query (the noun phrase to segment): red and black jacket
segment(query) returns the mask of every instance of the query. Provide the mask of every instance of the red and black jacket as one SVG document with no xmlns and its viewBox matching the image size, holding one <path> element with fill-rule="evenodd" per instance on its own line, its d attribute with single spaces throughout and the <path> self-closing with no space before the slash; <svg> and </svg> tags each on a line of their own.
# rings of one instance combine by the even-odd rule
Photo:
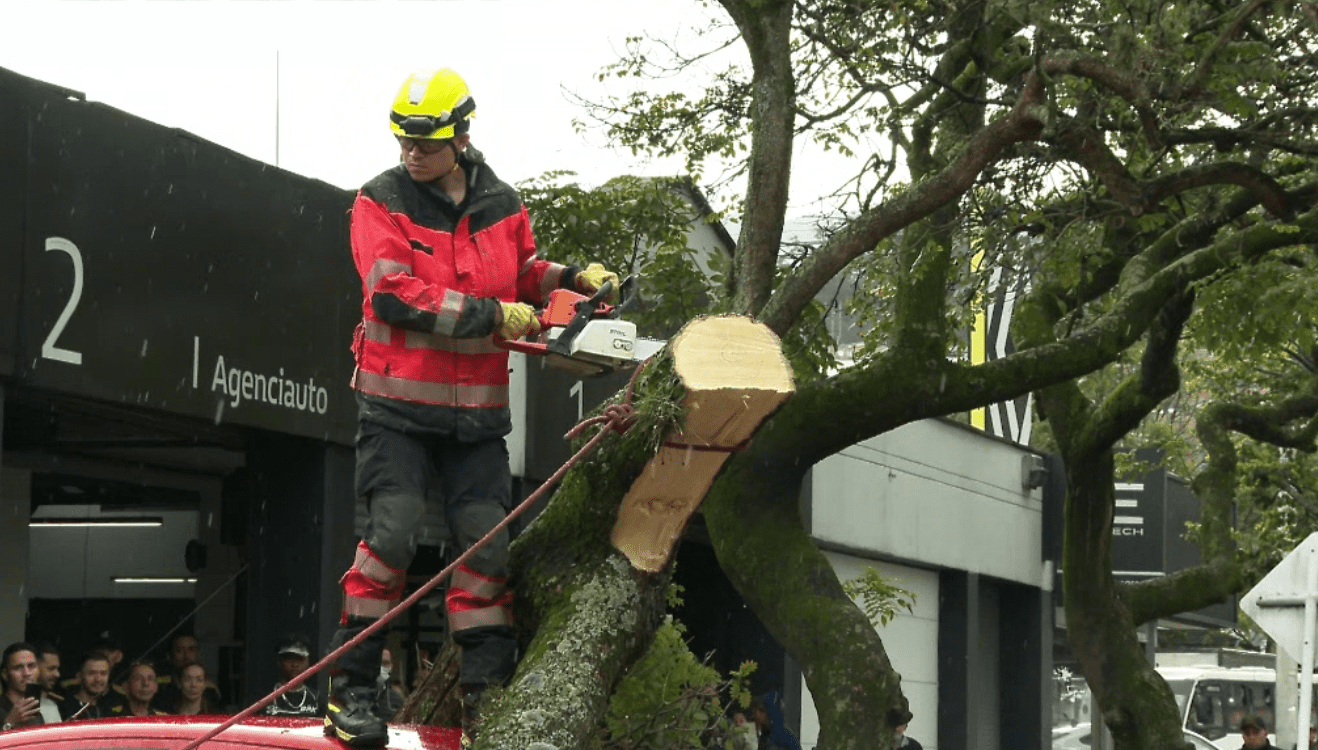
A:
<svg viewBox="0 0 1318 750">
<path fill-rule="evenodd" d="M 362 417 L 398 428 L 432 430 L 471 440 L 506 434 L 512 428 L 508 411 L 508 352 L 492 343 L 500 301 L 541 304 L 555 287 L 572 287 L 577 269 L 538 259 L 527 213 L 516 192 L 496 177 L 474 149 L 468 148 L 460 160 L 468 179 L 466 200 L 459 206 L 436 184 L 414 182 L 401 164 L 372 179 L 359 192 L 352 211 L 351 237 L 354 260 L 363 284 L 363 320 L 355 332 L 353 348 L 357 365 L 351 383 L 361 396 Z"/>
</svg>

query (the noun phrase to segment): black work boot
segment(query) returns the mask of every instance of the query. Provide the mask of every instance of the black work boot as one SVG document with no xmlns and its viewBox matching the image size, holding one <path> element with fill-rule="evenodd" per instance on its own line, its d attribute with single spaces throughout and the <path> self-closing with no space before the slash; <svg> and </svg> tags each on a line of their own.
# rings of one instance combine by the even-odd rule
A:
<svg viewBox="0 0 1318 750">
<path fill-rule="evenodd" d="M 459 688 L 461 703 L 461 724 L 462 734 L 460 744 L 463 749 L 470 748 L 475 742 L 481 717 L 481 705 L 486 687 L 484 684 L 461 684 Z"/>
<path fill-rule="evenodd" d="M 373 686 L 352 686 L 344 674 L 330 677 L 329 692 L 325 722 L 326 734 L 333 734 L 346 744 L 355 748 L 377 748 L 387 746 L 388 738 L 387 727 L 376 713 L 377 689 Z"/>
<path fill-rule="evenodd" d="M 335 735 L 343 742 L 354 748 L 373 748 L 386 746 L 388 737 L 386 723 L 378 716 L 376 678 L 378 677 L 385 636 L 383 631 L 378 631 L 339 658 L 329 681 L 325 733 Z M 341 625 L 331 641 L 330 650 L 336 649 L 359 634 L 376 620 L 349 615 L 345 624 Z"/>
</svg>

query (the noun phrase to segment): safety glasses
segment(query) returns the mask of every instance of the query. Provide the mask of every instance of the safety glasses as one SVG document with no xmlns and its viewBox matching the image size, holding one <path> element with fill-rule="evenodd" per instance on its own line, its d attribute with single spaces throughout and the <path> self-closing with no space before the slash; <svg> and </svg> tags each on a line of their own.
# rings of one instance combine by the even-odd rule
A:
<svg viewBox="0 0 1318 750">
<path fill-rule="evenodd" d="M 450 146 L 452 139 L 420 139 L 403 136 L 395 136 L 403 152 L 406 153 L 412 151 L 414 147 L 424 155 L 432 155 Z"/>
</svg>

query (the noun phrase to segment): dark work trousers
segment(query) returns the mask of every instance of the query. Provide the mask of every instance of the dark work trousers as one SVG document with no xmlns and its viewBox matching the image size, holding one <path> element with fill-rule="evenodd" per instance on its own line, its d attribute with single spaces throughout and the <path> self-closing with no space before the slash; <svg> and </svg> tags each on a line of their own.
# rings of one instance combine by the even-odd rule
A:
<svg viewBox="0 0 1318 750">
<path fill-rule="evenodd" d="M 458 547 L 464 551 L 505 518 L 511 501 L 511 480 L 507 450 L 502 437 L 468 443 L 432 435 L 408 434 L 369 422 L 360 423 L 357 442 L 356 489 L 369 500 L 370 519 L 355 563 L 344 577 L 345 604 L 343 621 L 330 647 L 334 648 L 361 632 L 402 598 L 402 577 L 414 555 L 425 512 L 425 503 L 432 475 L 437 475 L 448 526 Z M 460 679 L 463 684 L 500 684 L 510 677 L 515 665 L 515 642 L 509 618 L 510 596 L 506 589 L 509 535 L 505 529 L 467 560 L 452 580 L 447 599 L 452 636 L 461 649 Z M 378 674 L 384 639 L 383 630 L 337 661 L 337 671 L 347 674 L 349 684 L 372 684 Z M 480 585 L 460 584 L 472 580 Z"/>
</svg>

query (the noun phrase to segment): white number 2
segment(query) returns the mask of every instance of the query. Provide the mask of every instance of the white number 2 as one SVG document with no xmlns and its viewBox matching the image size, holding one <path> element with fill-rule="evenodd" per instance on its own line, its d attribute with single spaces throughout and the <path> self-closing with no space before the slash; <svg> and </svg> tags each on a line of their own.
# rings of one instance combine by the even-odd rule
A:
<svg viewBox="0 0 1318 750">
<path fill-rule="evenodd" d="M 80 252 L 76 245 L 67 239 L 56 237 L 47 237 L 45 245 L 45 251 L 58 250 L 69 255 L 73 263 L 74 281 L 71 295 L 62 312 L 42 345 L 41 356 L 45 358 L 64 362 L 75 365 L 82 365 L 82 353 L 57 347 L 55 343 L 67 324 L 79 302 L 83 289 L 83 264 Z"/>
</svg>

